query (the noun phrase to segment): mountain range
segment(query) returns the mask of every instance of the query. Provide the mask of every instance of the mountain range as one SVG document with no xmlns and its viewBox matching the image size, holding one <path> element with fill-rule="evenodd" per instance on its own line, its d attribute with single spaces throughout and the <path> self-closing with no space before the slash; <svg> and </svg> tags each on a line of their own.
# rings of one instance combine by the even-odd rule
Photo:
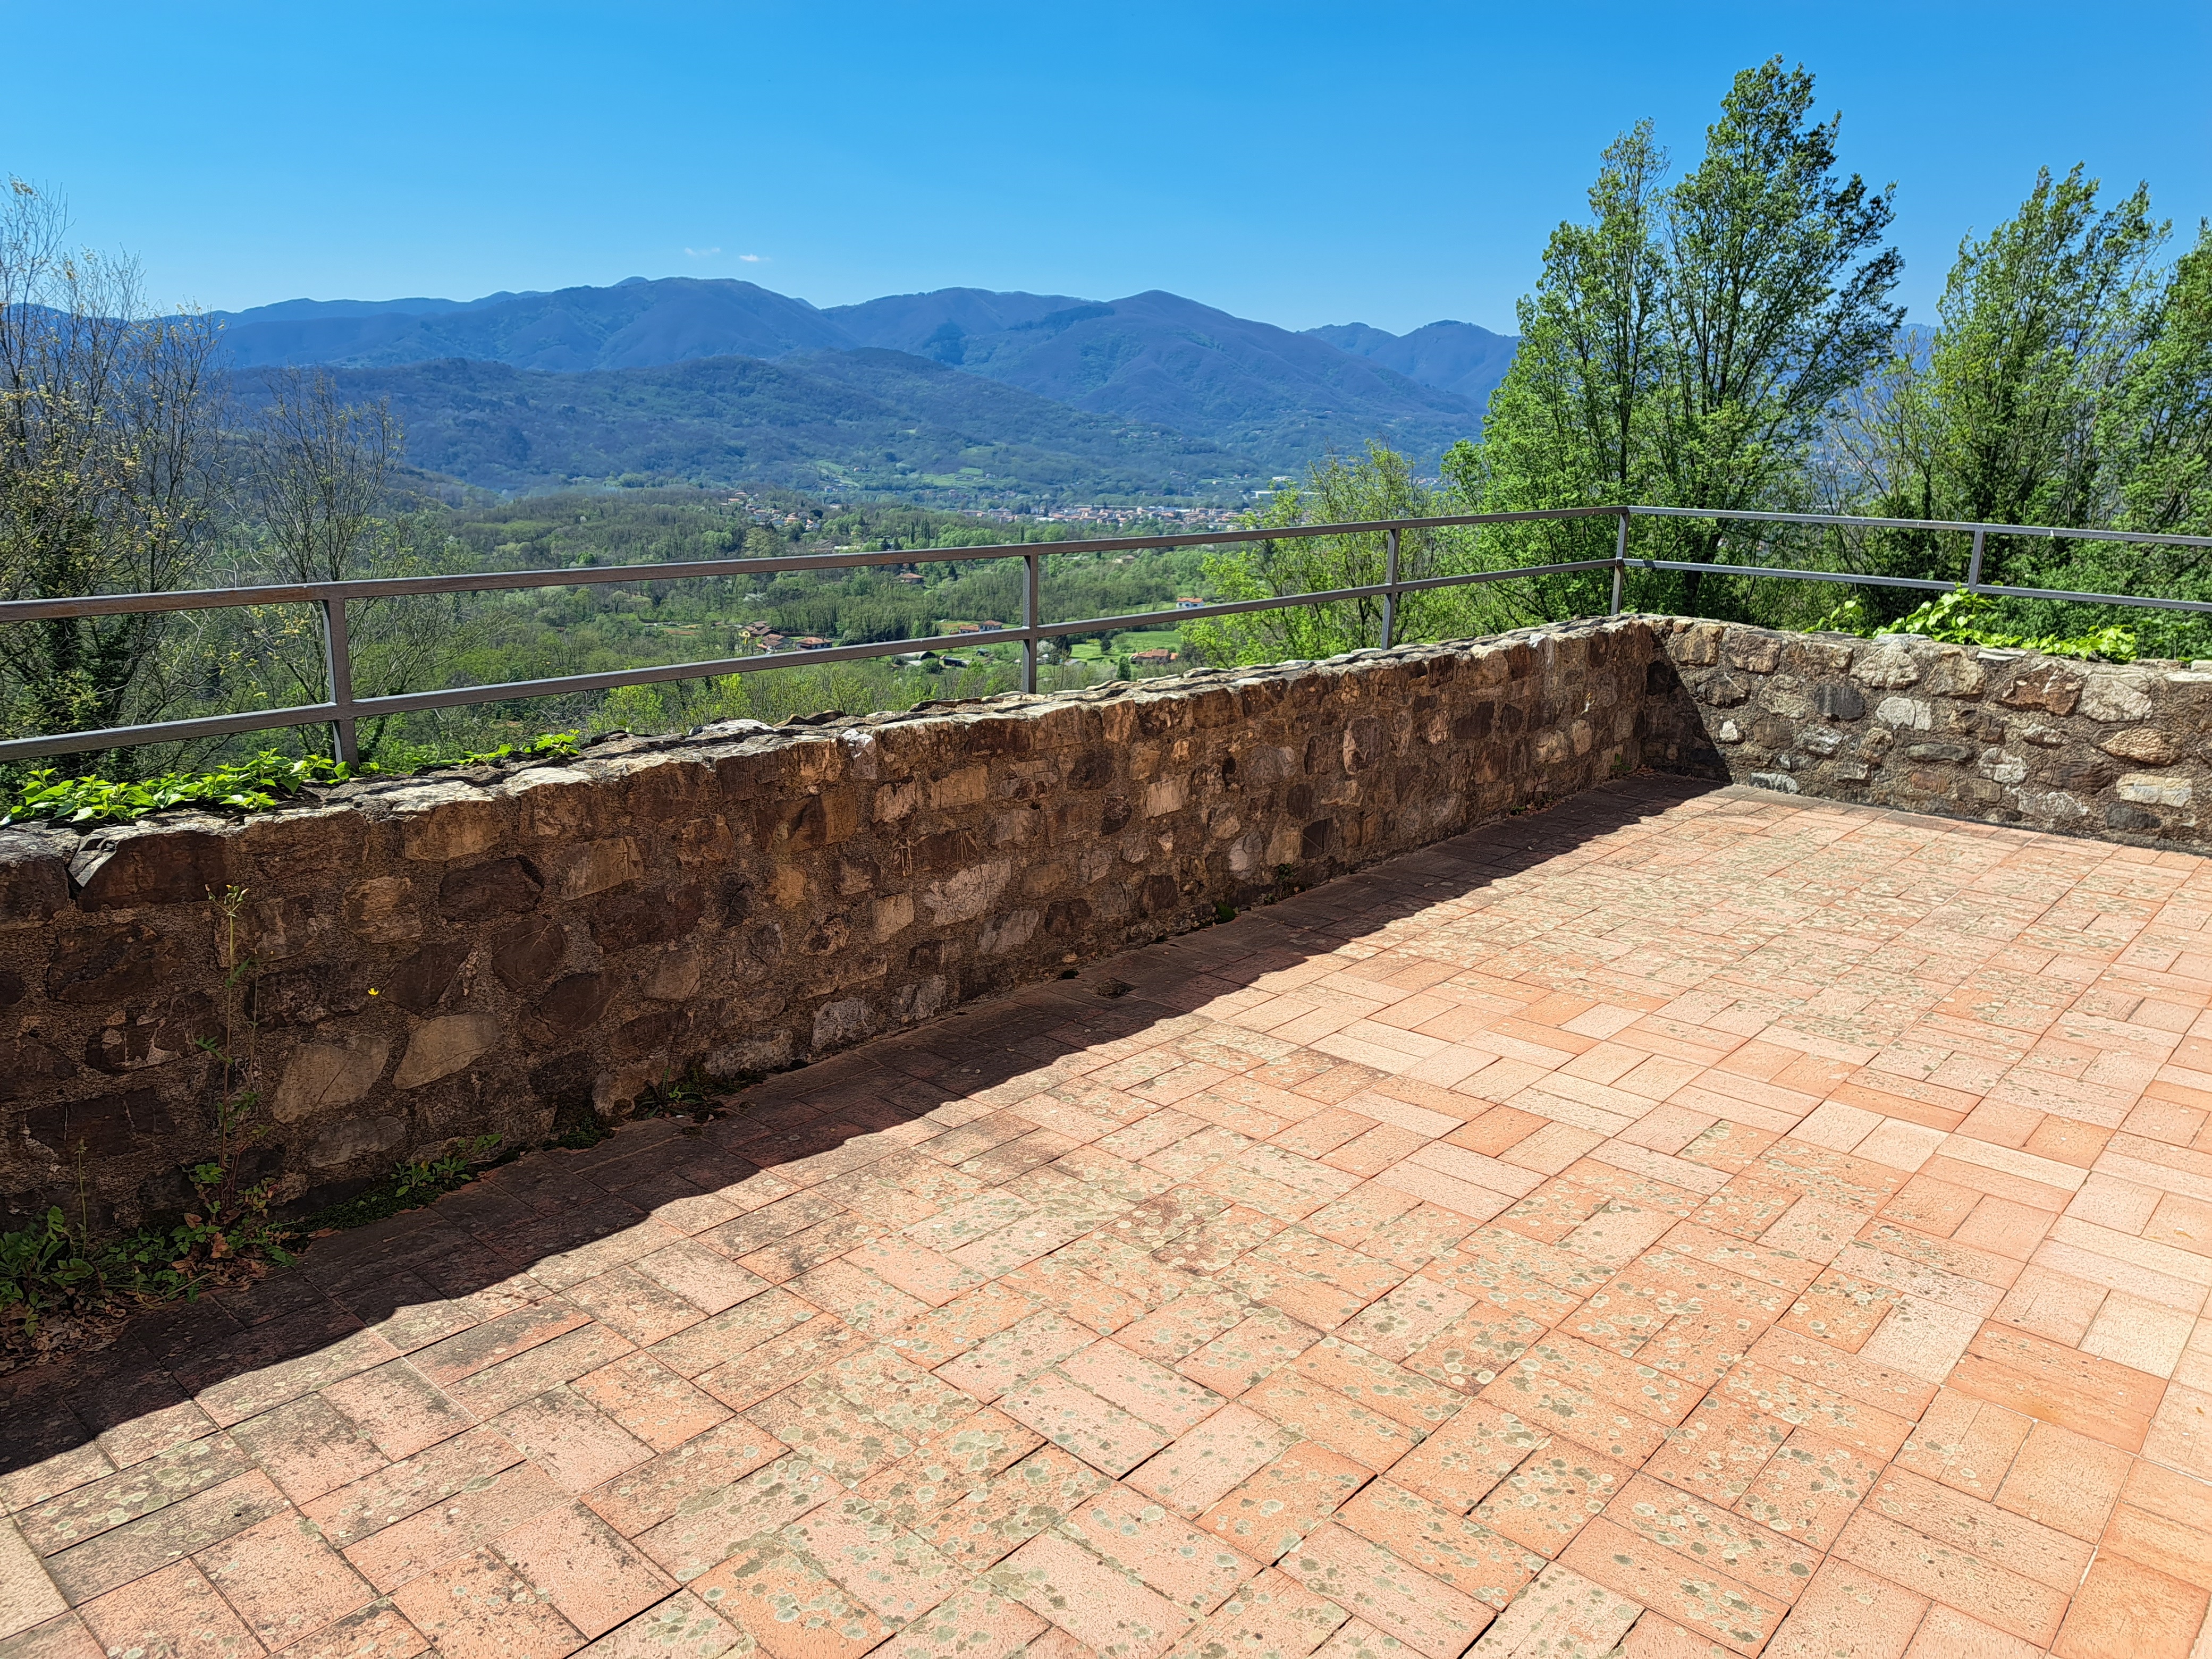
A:
<svg viewBox="0 0 2212 1659">
<path fill-rule="evenodd" d="M 734 356 L 590 372 L 529 371 L 495 362 L 452 358 L 398 367 L 331 370 L 347 401 L 387 401 L 405 430 L 412 465 L 501 490 L 532 490 L 589 479 L 637 483 L 759 482 L 819 493 L 900 495 L 948 504 L 1234 495 L 1261 477 L 1253 459 L 1169 428 L 1098 416 L 908 354 L 862 348 L 765 360 Z M 261 389 L 249 373 L 240 389 L 251 400 Z"/>
<path fill-rule="evenodd" d="M 989 452 L 982 473 L 1066 487 L 1099 466 L 1138 485 L 1143 465 L 1172 464 L 1141 493 L 1185 493 L 1190 477 L 1281 473 L 1375 437 L 1427 459 L 1479 428 L 1480 404 L 1510 360 L 1514 340 L 1464 323 L 1440 322 L 1400 337 L 1359 323 L 1294 332 L 1155 289 L 1112 301 L 957 288 L 822 309 L 744 280 L 635 277 L 611 287 L 489 295 L 478 300 L 295 301 L 221 316 L 237 365 L 313 364 L 394 377 L 380 382 L 407 414 L 416 463 L 494 486 L 659 471 L 681 453 L 724 483 L 765 473 L 726 471 L 742 458 L 851 465 L 853 456 L 943 477 L 954 453 Z M 752 359 L 713 374 L 660 373 L 597 388 L 580 377 L 690 368 Z M 558 410 L 629 411 L 597 439 Z M 909 433 L 916 455 L 884 461 L 876 428 Z M 1024 397 L 991 400 L 960 381 L 994 382 Z M 835 388 L 855 400 L 846 416 L 829 419 Z M 530 386 L 531 374 L 557 377 L 562 389 Z M 522 443 L 481 438 L 491 423 Z M 787 379 L 761 375 L 760 364 L 783 365 Z M 489 377 L 492 367 L 522 372 L 524 379 Z M 398 372 L 434 363 L 436 374 Z"/>
</svg>

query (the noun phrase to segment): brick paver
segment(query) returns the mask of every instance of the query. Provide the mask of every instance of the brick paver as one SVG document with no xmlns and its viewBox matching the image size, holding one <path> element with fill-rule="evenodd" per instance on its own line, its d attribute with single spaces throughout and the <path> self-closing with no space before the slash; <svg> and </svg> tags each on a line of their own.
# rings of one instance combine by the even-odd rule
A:
<svg viewBox="0 0 2212 1659">
<path fill-rule="evenodd" d="M 1461 1659 L 1463 1655 L 2203 1655 L 2212 1560 L 2212 866 L 2203 859 L 1646 779 L 1629 781 L 768 1083 L 705 1127 L 638 1124 L 587 1152 L 534 1155 L 422 1212 L 319 1244 L 296 1272 L 139 1323 L 110 1352 L 10 1379 L 0 1530 L 0 1659 L 410 1659 L 413 1654 L 624 1659 Z"/>
</svg>

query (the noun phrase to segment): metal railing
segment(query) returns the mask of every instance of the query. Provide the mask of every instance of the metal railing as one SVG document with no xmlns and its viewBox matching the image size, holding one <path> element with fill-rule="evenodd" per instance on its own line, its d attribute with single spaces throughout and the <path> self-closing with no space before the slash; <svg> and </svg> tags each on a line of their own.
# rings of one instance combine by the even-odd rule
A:
<svg viewBox="0 0 2212 1659">
<path fill-rule="evenodd" d="M 0 602 L 0 625 L 85 617 L 295 604 L 316 605 L 321 617 L 328 694 L 324 702 L 0 741 L 0 761 L 315 725 L 331 725 L 338 758 L 356 762 L 358 721 L 443 708 L 762 672 L 795 666 L 1010 641 L 1021 645 L 1023 689 L 1036 690 L 1039 643 L 1059 636 L 1133 629 L 1167 617 L 1180 621 L 1380 597 L 1382 647 L 1394 644 L 1399 599 L 1415 592 L 1602 569 L 1612 571 L 1610 613 L 1621 612 L 1626 574 L 1632 570 L 1800 580 L 1946 592 L 1963 585 L 1972 593 L 2212 613 L 2212 602 L 2002 586 L 1981 580 L 1989 537 L 2100 541 L 2212 550 L 2212 537 L 1839 515 L 1631 506 L 1609 506 L 1024 544 L 827 554 L 337 581 Z M 754 655 L 363 698 L 354 696 L 347 613 L 349 601 L 391 598 L 1008 559 L 1023 561 L 1023 625 L 1016 628 Z M 1377 584 L 1052 623 L 1040 623 L 1041 560 L 1050 556 L 1374 533 L 1385 537 L 1385 580 Z M 1966 581 L 1630 556 L 1629 525 L 1637 517 L 1971 533 L 1972 547 Z M 1617 520 L 1614 552 L 1608 557 L 1406 579 L 1400 573 L 1401 538 L 1407 531 L 1594 518 Z"/>
</svg>

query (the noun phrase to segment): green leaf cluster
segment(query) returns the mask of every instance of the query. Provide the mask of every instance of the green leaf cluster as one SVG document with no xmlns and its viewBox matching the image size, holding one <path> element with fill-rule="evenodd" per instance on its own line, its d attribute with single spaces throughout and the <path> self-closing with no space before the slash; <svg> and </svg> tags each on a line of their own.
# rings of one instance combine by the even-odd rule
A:
<svg viewBox="0 0 2212 1659">
<path fill-rule="evenodd" d="M 1812 631 L 1842 632 L 1870 638 L 1877 633 L 1911 635 L 1942 641 L 2000 649 L 2021 649 L 2069 658 L 2128 662 L 2138 656 L 2138 641 L 2132 629 L 2113 624 L 2072 636 L 2019 635 L 1996 626 L 2000 608 L 1993 599 L 1960 588 L 1929 601 L 1895 622 L 1878 622 L 1858 593 L 1852 593 L 1814 624 Z"/>
<path fill-rule="evenodd" d="M 173 806 L 196 805 L 245 811 L 269 810 L 311 785 L 341 783 L 355 775 L 346 764 L 313 755 L 292 759 L 273 751 L 264 751 L 244 761 L 199 773 L 170 773 L 144 781 L 112 781 L 90 777 L 62 777 L 52 769 L 32 770 L 3 800 L 0 826 L 44 821 L 76 825 L 131 821 Z"/>
</svg>

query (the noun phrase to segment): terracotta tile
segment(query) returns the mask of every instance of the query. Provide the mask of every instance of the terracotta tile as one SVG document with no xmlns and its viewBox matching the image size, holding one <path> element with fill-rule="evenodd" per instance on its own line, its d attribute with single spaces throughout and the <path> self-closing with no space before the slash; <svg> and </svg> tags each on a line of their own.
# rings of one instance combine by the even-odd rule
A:
<svg viewBox="0 0 2212 1659">
<path fill-rule="evenodd" d="M 785 1455 L 787 1449 L 744 1419 L 729 1420 L 583 1494 L 583 1501 L 624 1537 L 633 1537 L 671 1517 L 683 1503 L 724 1486 Z"/>
<path fill-rule="evenodd" d="M 1325 1524 L 1283 1559 L 1283 1571 L 1313 1592 L 1401 1641 L 1425 1659 L 1456 1659 L 1490 1622 L 1492 1610 L 1484 1603 L 1418 1571 L 1389 1551 L 1333 1522 Z"/>
<path fill-rule="evenodd" d="M 1320 1333 L 1273 1309 L 1258 1311 L 1188 1355 L 1177 1367 L 1184 1376 L 1225 1397 L 1236 1397 L 1268 1376 L 1317 1340 Z"/>
<path fill-rule="evenodd" d="M 1364 1407 L 1332 1388 L 1286 1373 L 1272 1376 L 1239 1398 L 1241 1403 L 1296 1434 L 1310 1438 L 1376 1474 L 1386 1470 L 1425 1437 L 1420 1430 L 1407 1427 L 1395 1418 Z"/>
<path fill-rule="evenodd" d="M 549 1390 L 504 1413 L 490 1425 L 571 1492 L 580 1492 L 600 1485 L 647 1461 L 655 1450 L 599 1409 L 583 1391 L 564 1386 Z"/>
<path fill-rule="evenodd" d="M 1663 1444 L 1642 1465 L 1645 1473 L 1722 1508 L 1733 1506 L 1750 1491 L 1761 1473 L 1794 1431 L 1787 1422 L 1743 1404 L 1710 1395 L 1678 1426 L 1668 1431 Z"/>
<path fill-rule="evenodd" d="M 1192 1618 L 1205 1615 L 1228 1598 L 1266 1562 L 1225 1545 L 1212 1528 L 1190 1524 L 1126 1486 L 1113 1485 L 1082 1500 L 1061 1524 L 1060 1530 L 1104 1560 L 1131 1573 Z"/>
<path fill-rule="evenodd" d="M 2048 1423 L 2034 1424 L 1994 1495 L 1998 1507 L 2087 1541 L 2099 1538 L 2133 1460 L 2109 1445 Z"/>
<path fill-rule="evenodd" d="M 2201 1515 L 2172 1516 L 2123 1503 L 2117 1506 L 2100 1546 L 2100 1558 L 2120 1557 L 2203 1590 L 2212 1591 L 2212 1535 Z"/>
<path fill-rule="evenodd" d="M 1243 1659 L 1301 1659 L 1317 1650 L 1334 1632 L 1343 1627 L 1349 1617 L 1340 1607 L 1309 1591 L 1280 1571 L 1270 1569 L 1241 1586 L 1237 1593 L 1205 1620 L 1189 1628 L 1171 1651 L 1173 1659 L 1220 1659 L 1233 1654 Z"/>
<path fill-rule="evenodd" d="M 688 1588 L 720 1617 L 739 1626 L 775 1659 L 855 1659 L 887 1639 L 892 1632 L 872 1612 L 794 1552 L 769 1537 L 749 1540 L 732 1555 L 692 1581 Z"/>
<path fill-rule="evenodd" d="M 1111 1342 L 1099 1342 L 1066 1357 L 1057 1367 L 1060 1376 L 1173 1437 L 1206 1417 L 1224 1402 L 1223 1396 L 1155 1362 Z"/>
<path fill-rule="evenodd" d="M 1789 1607 L 1710 1568 L 1686 1572 L 1682 1558 L 1607 1516 L 1595 1517 L 1560 1557 L 1564 1565 L 1628 1599 L 1742 1653 L 1756 1653 L 1781 1623 Z"/>
<path fill-rule="evenodd" d="M 2042 1645 L 2055 1637 L 2068 1601 L 2065 1595 L 2024 1576 L 1980 1559 L 1963 1547 L 1906 1528 L 1864 1506 L 1846 1524 L 1833 1553 L 1842 1559 L 1934 1601 L 1939 1601 L 2021 1639 Z"/>
<path fill-rule="evenodd" d="M 1856 1659 L 1897 1659 L 1906 1653 L 1930 1605 L 1926 1598 L 1832 1555 L 1820 1566 L 1764 1653 L 1779 1659 L 1832 1659 L 1839 1650 Z"/>
<path fill-rule="evenodd" d="M 2203 1590 L 2116 1556 L 2100 1556 L 2080 1586 L 2051 1650 L 2060 1659 L 2181 1659 L 2191 1653 L 2206 1613 L 2207 1596 Z"/>
<path fill-rule="evenodd" d="M 1867 1501 L 1866 1509 L 1929 1538 L 1965 1550 L 1982 1562 L 2012 1571 L 2063 1595 L 2077 1583 L 2093 1553 L 2091 1545 L 2009 1510 L 2001 1509 L 1906 1470 L 1894 1468 L 1881 1475 Z"/>
<path fill-rule="evenodd" d="M 1881 1208 L 1880 1215 L 1936 1237 L 1948 1237 L 1983 1200 L 1984 1195 L 1974 1189 L 1958 1186 L 1923 1175 L 1915 1175 Z"/>
<path fill-rule="evenodd" d="M 1779 1322 L 1783 1328 L 1817 1339 L 1849 1352 L 1856 1352 L 1897 1304 L 1905 1293 L 1892 1285 L 1868 1281 L 1831 1269 L 1813 1281 Z"/>
<path fill-rule="evenodd" d="M 2212 1480 L 2212 1394 L 2177 1384 L 2169 1387 L 2142 1447 L 2142 1456 Z"/>
<path fill-rule="evenodd" d="M 1054 1446 L 1046 1445 L 1017 1462 L 982 1487 L 944 1507 L 916 1530 L 945 1558 L 969 1572 L 981 1572 L 1003 1559 L 1026 1540 L 1058 1523 L 1081 1499 L 1107 1485 L 1107 1476 Z"/>
<path fill-rule="evenodd" d="M 246 1659 L 262 1650 L 237 1614 L 192 1562 L 182 1561 L 88 1601 L 79 1609 L 79 1616 L 103 1647 L 112 1654 L 142 1653 L 149 1659 Z"/>
<path fill-rule="evenodd" d="M 281 1650 L 284 1659 L 412 1659 L 428 1647 L 428 1640 L 389 1603 L 380 1600 Z"/>
<path fill-rule="evenodd" d="M 231 1432 L 234 1439 L 294 1503 L 304 1503 L 384 1468 L 387 1458 L 370 1437 L 337 1411 L 323 1395 L 307 1395 L 234 1425 Z M 453 1431 L 469 1421 L 463 1415 Z"/>
<path fill-rule="evenodd" d="M 980 1580 L 918 1617 L 878 1651 L 891 1659 L 1007 1659 L 1054 1627 L 988 1582 Z"/>
<path fill-rule="evenodd" d="M 1882 1466 L 1853 1449 L 1802 1430 L 1795 1431 L 1765 1463 L 1733 1507 L 1735 1510 L 1821 1552 L 1829 1548 L 1850 1515 L 1873 1489 Z"/>
<path fill-rule="evenodd" d="M 1164 1364 L 1174 1364 L 1233 1328 L 1245 1316 L 1244 1304 L 1231 1291 L 1208 1289 L 1182 1296 L 1114 1331 L 1115 1340 L 1132 1352 Z"/>
<path fill-rule="evenodd" d="M 291 1511 L 274 1516 L 197 1555 L 196 1562 L 263 1643 L 272 1652 L 326 1627 L 374 1599 L 374 1593 L 304 1516 Z"/>
<path fill-rule="evenodd" d="M 1131 1473 L 1127 1483 L 1184 1516 L 1195 1516 L 1211 1509 L 1292 1445 L 1296 1437 L 1288 1431 L 1240 1404 L 1225 1405 Z"/>
<path fill-rule="evenodd" d="M 2069 1346 L 2075 1345 L 2086 1332 L 2109 1291 L 2104 1285 L 2091 1283 L 2033 1263 L 2023 1270 L 1992 1316 L 2012 1327 Z"/>
<path fill-rule="evenodd" d="M 705 1316 L 704 1310 L 635 1267 L 627 1265 L 565 1288 L 564 1298 L 633 1343 L 646 1346 L 698 1322 Z"/>
<path fill-rule="evenodd" d="M 1356 1404 L 1379 1413 L 1421 1433 L 1431 1431 L 1458 1410 L 1462 1400 L 1448 1387 L 1413 1369 L 1395 1364 L 1384 1357 L 1332 1336 L 1312 1345 L 1285 1367 L 1282 1374 L 1332 1389 Z"/>
<path fill-rule="evenodd" d="M 1532 1453 L 1501 1480 L 1473 1510 L 1474 1517 L 1500 1534 L 1547 1558 L 1555 1557 L 1589 1521 L 1601 1511 L 1634 1473 L 1629 1467 L 1564 1440 Z"/>
<path fill-rule="evenodd" d="M 585 1638 L 543 1597 L 531 1589 L 514 1568 L 488 1548 L 467 1554 L 399 1588 L 392 1599 L 411 1624 L 430 1638 L 438 1652 L 467 1659 L 556 1659 L 582 1647 Z"/>
<path fill-rule="evenodd" d="M 1949 1379 L 1950 1387 L 2131 1451 L 2141 1447 L 2164 1389 L 2160 1380 L 2111 1361 L 2086 1355 L 2039 1337 L 1993 1324 L 1985 1326 Z"/>
<path fill-rule="evenodd" d="M 1680 1558 L 1684 1568 L 1716 1570 L 1773 1601 L 1785 1606 L 1793 1601 L 1817 1565 L 1823 1552 L 1802 1540 L 1717 1507 L 1641 1474 L 1628 1480 L 1606 1506 L 1606 1519 Z"/>
<path fill-rule="evenodd" d="M 859 1497 L 848 1496 L 819 1506 L 787 1526 L 782 1537 L 891 1628 L 900 1628 L 929 1611 L 958 1589 L 966 1577 L 924 1539 L 880 1509 Z"/>
<path fill-rule="evenodd" d="M 713 1486 L 678 1504 L 671 1517 L 633 1538 L 648 1558 L 678 1583 L 688 1584 L 710 1568 L 727 1560 L 744 1541 L 769 1533 L 839 1494 L 840 1490 L 824 1472 L 802 1457 L 789 1455 L 733 1481 Z"/>
<path fill-rule="evenodd" d="M 594 1641 L 583 1651 L 595 1659 L 720 1659 L 747 1639 L 689 1592 L 678 1592 Z"/>
<path fill-rule="evenodd" d="M 549 1601 L 585 1637 L 600 1637 L 658 1603 L 674 1590 L 675 1583 L 595 1515 L 577 1503 L 557 1507 L 501 1535 L 493 1547 L 541 1597 Z"/>
<path fill-rule="evenodd" d="M 1193 1620 L 1172 1602 L 1068 1538 L 1046 1533 L 1021 1546 L 995 1572 L 993 1580 L 1033 1612 L 1049 1620 L 1105 1659 L 1158 1659 Z"/>
<path fill-rule="evenodd" d="M 1464 1514 L 1492 1492 L 1505 1474 L 1550 1443 L 1550 1436 L 1499 1407 L 1480 1401 L 1471 1401 L 1448 1422 L 1392 1466 L 1392 1479 L 1400 1486 Z"/>
<path fill-rule="evenodd" d="M 1905 1659 L 1951 1659 L 1954 1656 L 1971 1656 L 1971 1659 L 2035 1659 L 2045 1650 L 1939 1604 L 1930 1607 L 1906 1652 Z"/>
<path fill-rule="evenodd" d="M 1197 1518 L 1199 1529 L 1224 1540 L 1262 1565 L 1274 1563 L 1332 1515 L 1371 1477 L 1365 1467 L 1310 1441 L 1288 1449 L 1272 1462 L 1253 1472 Z"/>
<path fill-rule="evenodd" d="M 214 1433 L 193 1439 L 141 1463 L 76 1486 L 22 1510 L 15 1517 L 27 1541 L 42 1555 L 52 1554 L 240 1476 L 254 1467 L 244 1450 L 229 1434 Z"/>
<path fill-rule="evenodd" d="M 289 1508 L 281 1492 L 258 1470 L 252 1470 L 121 1525 L 46 1559 L 44 1565 L 53 1583 L 73 1603 L 80 1603 L 166 1566 L 210 1545 L 217 1543 Z"/>
<path fill-rule="evenodd" d="M 1747 1361 L 1730 1373 L 1717 1391 L 1724 1401 L 1756 1409 L 1796 1426 L 1808 1426 L 1823 1437 L 1847 1444 L 1883 1462 L 1895 1455 L 1911 1433 L 1913 1419 L 1864 1403 L 1783 1370 Z"/>
</svg>

